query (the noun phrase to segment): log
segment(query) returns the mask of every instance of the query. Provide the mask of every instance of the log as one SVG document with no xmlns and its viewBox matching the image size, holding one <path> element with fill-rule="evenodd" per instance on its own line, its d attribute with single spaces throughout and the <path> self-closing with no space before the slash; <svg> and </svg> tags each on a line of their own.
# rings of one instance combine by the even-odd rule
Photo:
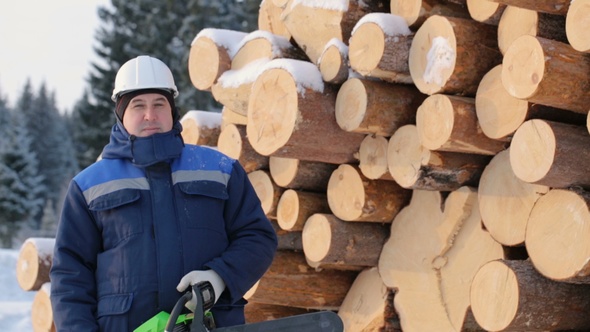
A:
<svg viewBox="0 0 590 332">
<path fill-rule="evenodd" d="M 384 326 L 385 320 L 385 310 L 387 303 L 389 291 L 383 283 L 376 267 L 368 268 L 359 273 L 350 288 L 339 309 L 338 314 L 343 321 L 344 331 L 378 331 L 378 328 Z"/>
<path fill-rule="evenodd" d="M 281 229 L 288 231 L 302 231 L 306 220 L 315 213 L 331 213 L 330 208 L 325 193 L 319 193 L 288 189 L 283 192 L 278 203 L 277 210 L 277 222 Z"/>
<path fill-rule="evenodd" d="M 227 124 L 231 124 L 246 125 L 247 123 L 247 117 L 244 115 L 238 113 L 225 106 L 224 105 L 221 112 L 222 118 L 222 125 L 221 123 L 222 130 Z"/>
<path fill-rule="evenodd" d="M 363 140 L 359 149 L 359 167 L 363 175 L 370 180 L 388 180 L 393 181 L 393 178 L 388 170 L 387 158 L 388 138 L 378 135 L 367 135 L 364 140 Z"/>
<path fill-rule="evenodd" d="M 360 18 L 369 13 L 374 12 L 386 12 L 389 8 L 384 0 L 366 1 L 358 0 L 338 2 L 333 2 L 328 5 L 311 1 L 294 1 L 288 6 L 286 6 L 281 17 L 285 25 L 295 41 L 306 53 L 312 63 L 317 64 L 321 54 L 325 46 L 332 38 L 336 38 L 347 44 L 354 26 Z"/>
<path fill-rule="evenodd" d="M 237 160 L 245 170 L 247 174 L 257 170 L 262 170 L 269 169 L 269 157 L 260 155 L 254 150 L 246 136 L 246 125 L 236 124 L 227 124 L 221 131 L 218 138 L 217 146 L 219 151 Z"/>
<path fill-rule="evenodd" d="M 478 192 L 479 208 L 484 227 L 496 241 L 506 246 L 523 246 L 525 239 L 525 231 L 532 208 L 539 198 L 548 192 L 550 188 L 546 186 L 531 184 L 523 181 L 515 176 L 510 164 L 510 154 L 508 149 L 498 153 L 485 168 L 479 182 Z"/>
<path fill-rule="evenodd" d="M 348 79 L 350 72 L 348 65 L 348 46 L 343 42 L 337 38 L 333 38 L 327 43 L 318 60 L 318 66 L 323 80 L 328 83 L 336 84 L 340 84 L 344 82 Z"/>
<path fill-rule="evenodd" d="M 190 110 L 180 119 L 183 129 L 181 133 L 184 142 L 188 144 L 212 146 L 217 146 L 217 144 L 221 130 L 221 122 L 222 118 L 221 114 L 222 113 L 196 110 Z"/>
<path fill-rule="evenodd" d="M 385 13 L 369 13 L 359 20 L 352 32 L 349 42 L 349 50 L 350 66 L 353 70 L 366 77 L 378 78 L 390 82 L 412 84 L 412 79 L 409 70 L 408 62 L 409 52 L 414 34 L 407 26 L 406 22 L 401 16 Z"/>
<path fill-rule="evenodd" d="M 302 236 L 302 231 L 287 231 L 282 229 L 278 224 L 277 220 L 269 219 L 277 236 L 278 240 L 278 245 L 277 250 L 285 250 L 303 253 Z"/>
<path fill-rule="evenodd" d="M 339 165 L 317 162 L 271 156 L 269 159 L 269 167 L 270 173 L 275 183 L 280 186 L 285 188 L 325 193 L 331 174 Z"/>
<path fill-rule="evenodd" d="M 463 1 L 459 4 L 441 0 L 391 0 L 390 3 L 391 8 L 390 13 L 403 17 L 412 30 L 418 29 L 430 17 L 438 15 L 442 16 L 453 17 L 470 18 L 469 14 L 465 7 Z"/>
<path fill-rule="evenodd" d="M 590 250 L 587 245 L 590 234 L 590 192 L 578 189 L 551 189 L 547 194 L 539 198 L 532 210 L 527 224 L 525 244 L 531 260 L 536 269 L 543 275 L 550 279 L 563 282 L 574 282 L 590 284 Z"/>
<path fill-rule="evenodd" d="M 560 15 L 547 14 L 528 9 L 521 8 L 513 6 L 507 6 L 503 13 L 498 25 L 498 46 L 502 54 L 505 54 L 512 43 L 521 36 L 526 35 L 536 36 L 566 43 L 567 39 L 565 31 L 565 17 Z"/>
<path fill-rule="evenodd" d="M 288 251 L 277 251 L 274 260 L 269 268 L 259 281 L 259 284 L 249 301 L 257 303 L 273 305 L 281 305 L 299 308 L 318 310 L 338 310 L 358 272 L 354 271 L 321 270 L 317 271 L 307 264 L 302 254 Z"/>
<path fill-rule="evenodd" d="M 532 119 L 542 119 L 566 123 L 581 125 L 585 122 L 585 118 L 583 114 L 578 113 L 543 105 L 529 102 L 523 99 L 518 99 L 507 92 L 501 80 L 502 69 L 502 65 L 498 65 L 484 75 L 478 87 L 475 99 L 475 105 L 478 122 L 484 134 L 491 138 L 499 140 L 509 140 L 517 129 L 526 121 Z"/>
<path fill-rule="evenodd" d="M 525 99 L 531 102 L 568 110 L 585 114 L 589 112 L 590 96 L 590 76 L 585 73 L 590 72 L 590 58 L 587 54 L 578 52 L 567 44 L 539 37 L 524 35 L 514 41 L 503 57 L 501 80 L 507 91 L 516 98 Z"/>
<path fill-rule="evenodd" d="M 354 155 L 357 152 L 364 135 L 344 131 L 336 124 L 335 111 L 336 92 L 334 88 L 323 84 L 320 73 L 316 66 L 308 62 L 290 59 L 276 59 L 270 61 L 254 83 L 248 107 L 248 116 L 247 135 L 251 144 L 258 153 L 268 156 L 274 156 L 337 164 L 352 162 L 356 162 Z"/>
<path fill-rule="evenodd" d="M 38 290 L 46 283 L 50 281 L 49 276 L 49 272 L 51 267 L 53 256 L 53 249 L 55 242 L 55 238 L 46 238 L 32 237 L 25 240 L 21 246 L 17 260 L 16 273 L 17 282 L 22 289 L 26 291 L 34 291 Z"/>
<path fill-rule="evenodd" d="M 531 183 L 539 184 L 555 188 L 563 188 L 571 186 L 581 186 L 586 187 L 590 186 L 590 164 L 581 161 L 590 157 L 590 136 L 584 127 L 537 119 L 533 119 L 522 124 L 514 135 L 510 150 L 510 162 L 515 175 L 522 180 Z"/>
<path fill-rule="evenodd" d="M 381 224 L 358 222 L 352 223 L 341 220 L 332 214 L 325 214 L 317 213 L 308 218 L 302 232 L 303 248 L 307 261 L 314 263 L 323 263 L 348 266 L 361 266 L 370 267 L 377 266 L 381 249 L 388 235 L 388 228 Z"/>
<path fill-rule="evenodd" d="M 465 19 L 446 17 L 436 15 L 428 18 L 415 34 L 410 51 L 409 62 L 410 72 L 414 83 L 421 92 L 430 95 L 437 93 L 452 95 L 456 94 L 470 97 L 474 96 L 481 78 L 493 67 L 502 62 L 502 56 L 497 47 L 497 30 L 492 26 L 469 19 Z"/>
<path fill-rule="evenodd" d="M 215 100 L 224 106 L 239 114 L 246 116 L 247 114 L 249 100 L 253 83 L 264 65 L 269 61 L 266 59 L 258 59 L 239 69 L 232 69 L 225 71 L 211 87 L 211 92 Z"/>
<path fill-rule="evenodd" d="M 191 83 L 198 89 L 204 91 L 209 91 L 223 73 L 231 68 L 231 60 L 236 50 L 231 48 L 239 44 L 248 33 L 224 29 L 205 28 L 197 34 L 191 43 L 188 62 L 188 70 Z"/>
<path fill-rule="evenodd" d="M 571 0 L 487 0 L 505 5 L 523 8 L 543 13 L 555 14 L 562 15 L 566 15 L 569 7 L 570 7 Z"/>
<path fill-rule="evenodd" d="M 407 125 L 399 128 L 389 140 L 387 153 L 388 163 L 388 169 L 395 181 L 403 188 L 412 189 L 447 191 L 455 190 L 462 186 L 476 186 L 485 167 L 491 158 L 490 156 L 459 153 L 431 151 L 422 146 L 418 137 L 418 132 L 415 125 Z"/>
<path fill-rule="evenodd" d="M 31 307 L 31 322 L 34 332 L 55 332 L 56 328 L 54 324 L 52 307 L 50 300 L 50 283 L 46 282 L 39 288 L 34 297 Z"/>
<path fill-rule="evenodd" d="M 291 35 L 288 30 L 285 26 L 281 19 L 283 8 L 275 4 L 275 1 L 269 0 L 262 0 L 260 4 L 258 16 L 258 29 L 270 32 L 288 39 L 291 39 Z"/>
<path fill-rule="evenodd" d="M 267 304 L 258 303 L 254 302 L 250 302 L 245 306 L 244 311 L 247 324 L 272 320 L 293 316 L 311 313 L 314 310 L 309 310 L 290 306 Z M 269 2 L 268 0 L 265 2 Z"/>
<path fill-rule="evenodd" d="M 590 42 L 587 37 L 587 34 L 590 28 L 590 20 L 587 19 L 590 17 L 590 1 L 586 0 L 576 0 L 569 5 L 566 16 L 566 22 L 565 29 L 568 42 L 574 49 L 580 52 L 590 52 Z M 569 4 L 569 1 L 562 0 Z"/>
<path fill-rule="evenodd" d="M 277 208 L 278 202 L 285 189 L 277 185 L 273 182 L 269 172 L 266 170 L 258 170 L 248 173 L 248 178 L 252 184 L 258 197 L 260 199 L 262 208 L 267 217 L 272 219 L 276 219 Z"/>
<path fill-rule="evenodd" d="M 477 329 L 468 319 L 469 293 L 471 282 L 478 269 L 486 263 L 503 257 L 503 248 L 482 228 L 477 201 L 477 194 L 474 188 L 464 187 L 452 192 L 444 200 L 441 192 L 414 190 L 411 202 L 396 217 L 391 226 L 390 237 L 383 247 L 378 266 L 380 274 L 385 285 L 396 290 L 394 301 L 395 307 L 400 317 L 402 331 L 455 331 Z"/>
<path fill-rule="evenodd" d="M 498 25 L 501 18 L 502 14 L 506 7 L 506 5 L 496 3 L 492 0 L 467 0 L 466 4 L 471 18 L 479 22 L 496 26 Z"/>
<path fill-rule="evenodd" d="M 506 148 L 510 144 L 505 140 L 497 140 L 487 137 L 480 128 L 477 117 L 474 98 L 436 94 L 425 99 L 418 109 L 416 115 L 416 127 L 421 144 L 426 148 L 431 150 L 488 155 L 494 155 Z"/>
<path fill-rule="evenodd" d="M 408 85 L 394 84 L 358 78 L 351 78 L 342 84 L 337 94 L 335 110 L 336 123 L 343 130 L 363 134 L 374 134 L 389 137 L 401 126 L 415 122 L 416 109 L 427 96 L 418 91 L 415 87 Z"/>
<path fill-rule="evenodd" d="M 477 273 L 473 280 L 470 294 L 472 311 L 478 324 L 488 331 L 575 331 L 588 330 L 590 326 L 590 285 L 575 285 L 553 281 L 545 278 L 537 272 L 529 261 L 519 261 L 497 260 L 485 264 Z"/>
<path fill-rule="evenodd" d="M 376 222 L 381 223 L 390 223 L 398 212 L 408 203 L 412 192 L 403 188 L 394 181 L 374 180 L 366 178 L 356 166 L 346 164 L 342 164 L 333 172 L 330 178 L 327 189 L 327 198 L 330 209 L 335 216 L 343 220 L 348 221 Z"/>
<path fill-rule="evenodd" d="M 231 66 L 231 70 L 238 70 L 243 68 L 257 60 L 264 59 L 270 60 L 278 58 L 286 58 L 302 60 L 307 60 L 305 53 L 299 48 L 290 43 L 288 38 L 262 30 L 257 30 L 247 34 L 241 41 L 234 56 L 232 57 Z"/>
</svg>

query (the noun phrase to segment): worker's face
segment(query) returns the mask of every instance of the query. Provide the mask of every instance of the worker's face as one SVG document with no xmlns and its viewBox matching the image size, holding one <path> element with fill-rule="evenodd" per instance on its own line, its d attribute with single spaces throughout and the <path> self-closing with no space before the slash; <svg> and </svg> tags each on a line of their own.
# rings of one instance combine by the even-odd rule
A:
<svg viewBox="0 0 590 332">
<path fill-rule="evenodd" d="M 125 110 L 123 118 L 123 124 L 129 134 L 139 137 L 145 137 L 157 133 L 162 133 L 170 131 L 173 125 L 172 113 L 171 106 L 166 97 L 160 94 L 154 93 L 140 94 L 132 99 Z"/>
</svg>

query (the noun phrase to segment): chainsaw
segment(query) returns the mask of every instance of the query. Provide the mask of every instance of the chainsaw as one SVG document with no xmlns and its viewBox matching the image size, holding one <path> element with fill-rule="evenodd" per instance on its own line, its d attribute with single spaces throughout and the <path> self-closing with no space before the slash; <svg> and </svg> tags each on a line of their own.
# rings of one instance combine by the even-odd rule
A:
<svg viewBox="0 0 590 332">
<path fill-rule="evenodd" d="M 214 306 L 214 291 L 212 285 L 208 282 L 203 282 L 192 286 L 197 288 L 198 292 L 190 290 L 183 294 L 174 307 L 171 313 L 161 312 L 137 328 L 132 332 L 303 332 L 343 332 L 343 322 L 337 314 L 331 311 L 322 311 L 286 317 L 274 320 L 226 327 L 216 328 L 213 317 L 209 310 Z M 192 300 L 192 296 L 196 296 L 196 306 L 192 308 L 186 304 Z M 190 308 L 193 312 L 186 314 L 181 314 L 185 307 Z"/>
</svg>

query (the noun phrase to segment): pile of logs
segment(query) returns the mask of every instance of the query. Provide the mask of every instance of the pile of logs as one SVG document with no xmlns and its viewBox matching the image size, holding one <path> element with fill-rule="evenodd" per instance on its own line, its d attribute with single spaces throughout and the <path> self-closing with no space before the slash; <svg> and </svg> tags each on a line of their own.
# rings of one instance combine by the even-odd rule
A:
<svg viewBox="0 0 590 332">
<path fill-rule="evenodd" d="M 208 28 L 197 33 L 190 47 L 188 69 L 194 88 L 210 92 L 224 107 L 221 114 L 192 110 L 181 119 L 185 142 L 210 146 L 234 158 L 244 167 L 279 238 L 279 249 L 271 268 L 248 293 L 247 321 L 254 322 L 320 310 L 338 311 L 347 332 L 374 331 L 553 331 L 590 329 L 590 167 L 586 161 L 590 156 L 590 0 L 335 0 L 329 1 L 263 0 L 259 10 L 259 30 L 250 33 Z"/>
<path fill-rule="evenodd" d="M 249 306 L 265 306 L 268 319 L 290 314 L 283 309 L 337 310 L 347 331 L 586 330 L 590 328 L 590 226 L 590 168 L 585 161 L 590 155 L 590 38 L 590 0 L 409 0 L 335 1 L 263 0 L 260 5 L 259 30 L 249 33 L 207 28 L 198 33 L 190 46 L 189 71 L 195 88 L 210 92 L 222 106 L 217 144 L 210 145 L 238 160 L 247 171 L 265 210 L 280 238 L 279 251 L 270 269 L 251 291 Z"/>
</svg>

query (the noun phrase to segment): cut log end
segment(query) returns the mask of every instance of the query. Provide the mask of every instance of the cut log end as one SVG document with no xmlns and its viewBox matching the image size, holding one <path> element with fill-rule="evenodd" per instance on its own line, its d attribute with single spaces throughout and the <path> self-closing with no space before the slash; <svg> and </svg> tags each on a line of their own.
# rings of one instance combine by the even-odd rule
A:
<svg viewBox="0 0 590 332">
<path fill-rule="evenodd" d="M 399 128 L 394 135 L 390 138 L 387 151 L 388 169 L 395 181 L 401 186 L 405 188 L 411 188 L 416 182 L 420 175 L 420 171 L 423 161 L 429 161 L 430 151 L 421 145 L 418 137 L 418 133 L 415 125 L 406 125 Z"/>
<path fill-rule="evenodd" d="M 368 75 L 377 68 L 382 59 L 385 47 L 385 37 L 382 28 L 376 23 L 371 22 L 360 25 L 350 39 L 349 54 L 350 66 L 362 75 Z"/>
<path fill-rule="evenodd" d="M 566 18 L 566 33 L 568 41 L 575 50 L 582 52 L 590 52 L 590 40 L 588 37 L 588 32 L 590 29 L 590 6 L 590 1 L 586 0 L 575 0 L 577 1 L 572 1 L 569 7 Z"/>
<path fill-rule="evenodd" d="M 456 38 L 451 24 L 447 18 L 435 15 L 427 19 L 415 35 L 410 49 L 409 62 L 410 73 L 414 83 L 420 91 L 426 94 L 431 95 L 441 91 L 453 73 L 457 55 L 456 46 Z"/>
<path fill-rule="evenodd" d="M 305 253 L 305 257 L 312 262 L 319 262 L 326 257 L 330 250 L 332 232 L 329 220 L 322 214 L 315 214 L 307 219 L 302 234 L 302 242 Z"/>
<path fill-rule="evenodd" d="M 418 136 L 420 141 L 423 146 L 431 150 L 436 150 L 449 140 L 453 129 L 454 117 L 453 105 L 447 96 L 439 94 L 427 97 L 418 109 L 416 116 L 416 125 L 418 129 Z"/>
<path fill-rule="evenodd" d="M 269 167 L 270 173 L 272 177 L 276 184 L 282 187 L 286 187 L 290 184 L 297 174 L 298 166 L 300 162 L 298 159 L 290 158 L 284 158 L 271 156 L 269 159 Z"/>
<path fill-rule="evenodd" d="M 200 37 L 194 41 L 190 49 L 188 63 L 189 76 L 194 86 L 198 89 L 204 91 L 208 91 L 224 71 L 229 70 L 231 63 L 230 56 L 225 52 L 220 53 L 218 47 L 213 40 L 206 37 Z"/>
<path fill-rule="evenodd" d="M 472 282 L 470 294 L 470 302 L 474 316 L 479 325 L 488 331 L 500 331 L 507 327 L 513 320 L 518 308 L 518 282 L 516 276 L 512 270 L 500 261 L 495 261 L 485 264 L 477 273 Z"/>
<path fill-rule="evenodd" d="M 362 179 L 358 171 L 352 165 L 342 164 L 331 175 L 328 185 L 328 201 L 331 211 L 342 220 L 355 220 L 363 214 L 363 208 L 365 204 L 365 192 Z"/>
<path fill-rule="evenodd" d="M 239 159 L 241 155 L 243 141 L 239 130 L 237 126 L 233 124 L 227 124 L 220 133 L 218 139 L 217 145 L 219 150 L 230 157 L 235 159 Z"/>
<path fill-rule="evenodd" d="M 510 152 L 510 162 L 513 170 L 516 176 L 525 182 L 534 183 L 544 178 L 550 170 L 553 164 L 556 148 L 556 140 L 551 126 L 542 120 L 534 119 L 536 120 L 530 120 L 522 124 L 516 132 L 511 143 Z"/>
<path fill-rule="evenodd" d="M 466 3 L 470 16 L 475 20 L 479 22 L 493 24 L 497 24 L 499 19 L 498 15 L 502 13 L 505 6 L 500 4 L 493 1 L 485 0 L 467 0 Z"/>
<path fill-rule="evenodd" d="M 298 97 L 296 82 L 289 72 L 282 69 L 275 68 L 264 71 L 256 80 L 252 87 L 247 117 L 248 117 L 247 134 L 250 143 L 255 150 L 261 154 L 268 156 L 286 144 L 296 124 Z M 281 96 L 281 98 L 276 98 L 276 96 Z"/>
<path fill-rule="evenodd" d="M 586 276 L 590 274 L 590 268 L 588 261 L 590 250 L 586 242 L 579 240 L 590 236 L 590 194 L 582 195 L 576 192 L 562 189 L 553 189 L 538 200 L 531 212 L 527 225 L 525 243 L 531 260 L 540 273 L 553 280 L 563 280 Z"/>
<path fill-rule="evenodd" d="M 336 100 L 335 113 L 337 123 L 344 131 L 353 131 L 359 127 L 363 121 L 367 106 L 367 92 L 364 85 L 360 79 L 356 78 L 352 78 L 343 83 L 338 92 Z"/>
<path fill-rule="evenodd" d="M 299 198 L 296 191 L 289 189 L 282 194 L 277 207 L 277 221 L 281 229 L 289 231 L 293 229 L 298 219 L 299 211 Z"/>
<path fill-rule="evenodd" d="M 515 40 L 507 50 L 503 57 L 502 68 L 502 75 L 501 79 L 504 86 L 508 93 L 517 98 L 526 99 L 534 95 L 543 79 L 545 68 L 545 56 L 544 51 L 540 43 L 535 37 L 528 35 L 524 35 Z"/>
</svg>

